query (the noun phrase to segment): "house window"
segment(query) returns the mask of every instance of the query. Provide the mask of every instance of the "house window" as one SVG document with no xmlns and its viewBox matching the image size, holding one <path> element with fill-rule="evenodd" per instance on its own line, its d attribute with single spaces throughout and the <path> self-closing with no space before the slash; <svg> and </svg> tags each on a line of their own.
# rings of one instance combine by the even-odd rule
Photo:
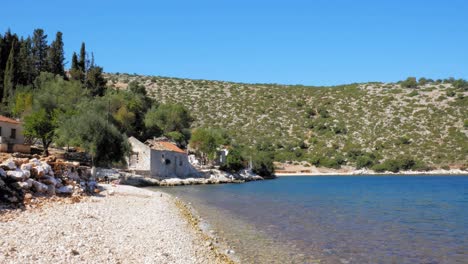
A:
<svg viewBox="0 0 468 264">
<path fill-rule="evenodd" d="M 12 139 L 16 139 L 16 129 L 11 129 L 11 133 L 10 138 Z"/>
<path fill-rule="evenodd" d="M 2 135 L 2 127 L 0 127 L 0 138 Z"/>
</svg>

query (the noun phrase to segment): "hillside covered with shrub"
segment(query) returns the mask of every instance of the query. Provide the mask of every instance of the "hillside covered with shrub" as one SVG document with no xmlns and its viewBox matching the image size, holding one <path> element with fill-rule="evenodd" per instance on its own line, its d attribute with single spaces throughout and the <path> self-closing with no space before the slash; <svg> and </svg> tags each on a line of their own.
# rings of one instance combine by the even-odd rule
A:
<svg viewBox="0 0 468 264">
<path fill-rule="evenodd" d="M 106 74 L 108 86 L 124 91 L 131 82 L 145 87 L 149 96 L 161 103 L 178 103 L 188 108 L 194 118 L 193 127 L 210 127 L 223 129 L 231 135 L 234 143 L 244 144 L 255 149 L 272 152 L 276 161 L 306 161 L 315 165 L 335 168 L 345 164 L 353 166 L 373 168 L 379 170 L 398 167 L 399 169 L 410 168 L 419 169 L 450 166 L 466 167 L 468 162 L 468 84 L 463 80 L 448 79 L 442 80 L 419 79 L 411 78 L 399 83 L 373 83 L 355 84 L 332 87 L 312 87 L 296 85 L 250 84 L 216 81 L 183 79 L 123 74 Z M 402 164 L 394 164 L 397 160 Z"/>
</svg>

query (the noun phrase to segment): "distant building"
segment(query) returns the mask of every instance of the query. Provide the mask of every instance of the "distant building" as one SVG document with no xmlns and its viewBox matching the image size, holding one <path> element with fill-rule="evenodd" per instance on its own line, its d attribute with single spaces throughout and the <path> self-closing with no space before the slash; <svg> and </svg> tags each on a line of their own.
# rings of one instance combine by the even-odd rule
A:
<svg viewBox="0 0 468 264">
<path fill-rule="evenodd" d="M 161 179 L 166 178 L 182 178 L 195 177 L 198 175 L 197 171 L 189 162 L 187 153 L 180 149 L 173 143 L 163 139 L 157 140 L 148 140 L 144 143 L 133 137 L 129 137 L 129 142 L 133 151 L 128 159 L 128 169 L 142 175 L 149 176 Z"/>
<path fill-rule="evenodd" d="M 29 144 L 25 144 L 25 139 L 23 133 L 23 128 L 21 122 L 4 116 L 0 116 L 0 152 L 7 152 L 11 153 L 16 152 L 26 153 L 30 153 L 31 149 Z"/>
<path fill-rule="evenodd" d="M 229 150 L 225 147 L 224 147 L 217 150 L 216 155 L 214 162 L 215 165 L 219 165 L 220 166 L 225 164 L 227 160 L 227 157 L 229 153 Z"/>
</svg>

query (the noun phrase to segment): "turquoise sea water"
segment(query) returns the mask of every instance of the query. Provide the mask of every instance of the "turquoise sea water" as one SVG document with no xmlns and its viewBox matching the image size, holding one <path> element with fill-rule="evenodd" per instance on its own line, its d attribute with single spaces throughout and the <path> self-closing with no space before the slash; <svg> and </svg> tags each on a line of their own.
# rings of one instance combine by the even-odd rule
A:
<svg viewBox="0 0 468 264">
<path fill-rule="evenodd" d="M 234 248 L 238 257 L 245 263 L 468 263 L 468 176 L 316 176 L 312 177 L 283 177 L 273 180 L 254 182 L 243 184 L 188 186 L 161 189 L 181 198 L 192 205 L 211 226 L 215 230 L 226 238 L 228 244 Z"/>
</svg>

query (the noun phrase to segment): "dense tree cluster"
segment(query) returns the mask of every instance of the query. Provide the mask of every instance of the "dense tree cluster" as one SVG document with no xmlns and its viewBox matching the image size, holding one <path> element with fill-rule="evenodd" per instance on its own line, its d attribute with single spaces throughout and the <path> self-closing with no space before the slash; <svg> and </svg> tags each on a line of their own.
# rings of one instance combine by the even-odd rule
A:
<svg viewBox="0 0 468 264">
<path fill-rule="evenodd" d="M 0 34 L 0 98 L 2 103 L 1 114 L 24 119 L 24 134 L 30 141 L 39 140 L 43 146 L 44 154 L 48 155 L 48 147 L 55 142 L 66 144 L 75 143 L 89 151 L 93 156 L 98 164 L 121 160 L 127 150 L 126 141 L 121 131 L 126 132 L 118 122 L 108 124 L 107 120 L 103 121 L 106 111 L 92 113 L 78 110 L 86 101 L 95 104 L 103 101 L 102 97 L 106 92 L 106 81 L 103 76 L 103 68 L 95 65 L 93 54 L 90 61 L 83 42 L 79 60 L 74 53 L 72 69 L 68 75 L 65 69 L 65 59 L 63 37 L 62 32 L 57 32 L 53 41 L 49 44 L 44 29 L 35 29 L 31 37 L 20 37 L 9 30 L 3 35 Z M 75 78 L 78 71 L 80 78 Z"/>
</svg>

